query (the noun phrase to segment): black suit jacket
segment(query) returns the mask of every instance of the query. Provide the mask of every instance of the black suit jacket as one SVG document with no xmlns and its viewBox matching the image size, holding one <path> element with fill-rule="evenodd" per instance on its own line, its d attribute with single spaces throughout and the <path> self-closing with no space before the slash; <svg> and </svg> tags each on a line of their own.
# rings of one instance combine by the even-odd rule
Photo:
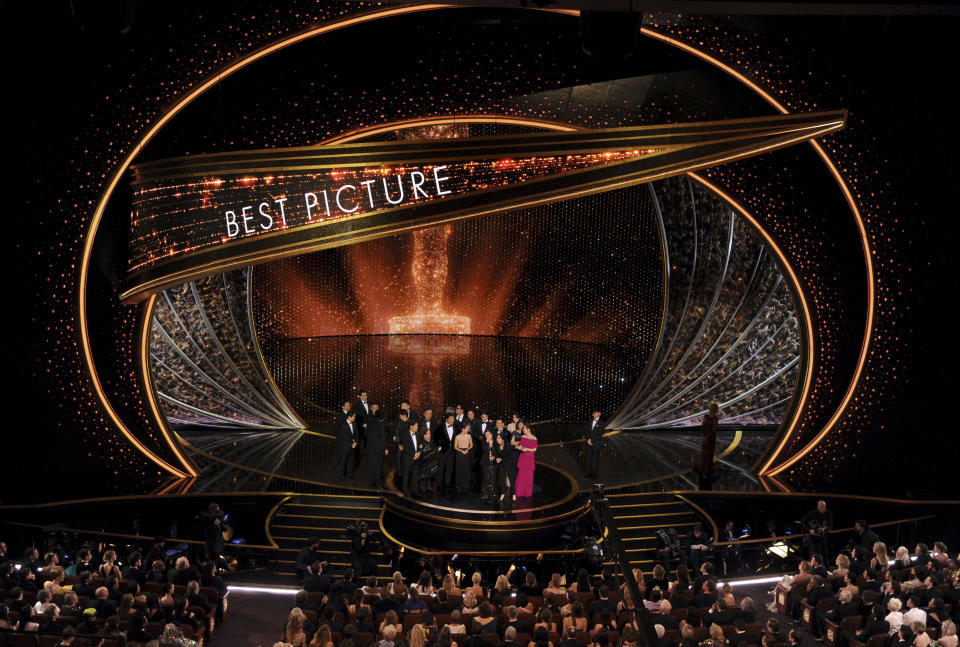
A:
<svg viewBox="0 0 960 647">
<path fill-rule="evenodd" d="M 352 431 L 345 418 L 337 427 L 336 438 L 336 449 L 338 453 L 347 453 L 351 448 L 352 443 L 357 442 L 357 423 L 355 418 Z"/>
<path fill-rule="evenodd" d="M 419 451 L 423 442 L 418 433 L 415 447 L 413 439 L 408 429 L 401 437 L 400 440 L 402 444 L 403 450 L 401 454 L 402 463 L 405 467 L 414 463 L 414 455 Z"/>
<path fill-rule="evenodd" d="M 697 593 L 692 600 L 692 606 L 699 608 L 708 608 L 712 606 L 716 600 L 715 595 L 708 593 Z"/>
<path fill-rule="evenodd" d="M 331 581 L 327 576 L 320 574 L 312 574 L 305 577 L 303 581 L 303 589 L 309 592 L 329 593 L 331 586 Z"/>
<path fill-rule="evenodd" d="M 115 604 L 109 600 L 97 600 L 95 604 L 93 605 L 97 612 L 97 617 L 101 619 L 105 619 L 117 614 L 117 610 Z"/>
<path fill-rule="evenodd" d="M 478 419 L 476 421 L 476 427 L 479 439 L 483 439 L 485 431 L 483 428 L 483 422 Z M 492 432 L 495 440 L 497 434 L 494 420 L 489 420 L 486 424 L 486 429 Z"/>
<path fill-rule="evenodd" d="M 438 433 L 443 425 L 443 423 L 436 420 L 433 417 L 429 422 L 429 427 L 431 434 L 432 441 L 435 445 L 438 444 Z M 419 434 L 423 436 L 427 428 L 427 421 L 422 418 L 419 422 L 420 427 L 419 430 Z"/>
<path fill-rule="evenodd" d="M 730 642 L 733 647 L 747 647 L 750 645 L 760 645 L 761 643 L 759 636 L 749 631 L 735 634 Z"/>
<path fill-rule="evenodd" d="M 419 422 L 420 418 L 417 412 L 411 408 L 412 409 L 408 409 L 409 416 L 408 418 L 408 422 Z"/>
<path fill-rule="evenodd" d="M 604 611 L 608 611 L 615 617 L 617 607 L 616 603 L 608 599 L 598 599 L 590 602 L 587 610 L 589 614 L 599 613 Z"/>
<path fill-rule="evenodd" d="M 592 441 L 594 446 L 599 446 L 602 439 L 603 431 L 606 422 L 601 418 L 597 419 L 595 426 L 593 423 L 593 418 L 591 417 L 584 426 L 584 438 Z"/>
<path fill-rule="evenodd" d="M 807 603 L 814 607 L 821 600 L 822 600 L 833 596 L 832 590 L 828 584 L 824 584 L 823 586 L 814 588 L 807 593 L 806 598 Z"/>
<path fill-rule="evenodd" d="M 670 614 L 659 614 L 653 616 L 653 620 L 654 624 L 660 624 L 666 629 L 679 629 L 679 618 Z"/>
<path fill-rule="evenodd" d="M 848 617 L 859 615 L 859 607 L 857 603 L 853 602 L 849 602 L 841 604 L 831 611 L 826 614 L 827 619 L 837 623 L 841 620 Z"/>
<path fill-rule="evenodd" d="M 516 630 L 518 635 L 524 633 L 530 634 L 529 627 L 523 620 L 518 619 L 514 621 L 507 621 L 500 629 L 501 636 L 505 632 L 507 628 L 513 626 Z"/>
<path fill-rule="evenodd" d="M 386 446 L 385 427 L 383 422 L 375 417 L 370 416 L 366 423 L 366 454 L 370 456 L 383 456 L 385 451 Z"/>
<path fill-rule="evenodd" d="M 366 419 L 372 417 L 373 414 L 366 409 L 359 397 L 357 398 L 352 405 L 352 410 L 356 412 L 358 421 L 362 422 Z M 367 402 L 367 406 L 371 406 L 372 402 L 368 398 Z"/>
<path fill-rule="evenodd" d="M 453 440 L 459 432 L 459 428 L 455 421 L 453 425 L 453 439 L 448 438 L 445 421 L 439 425 L 437 432 L 434 437 L 434 441 L 437 445 L 441 453 L 445 454 L 452 450 Z"/>
<path fill-rule="evenodd" d="M 715 611 L 706 615 L 705 618 L 705 625 L 709 626 L 710 623 L 715 623 L 722 626 L 732 625 L 735 620 L 738 619 L 739 615 L 737 611 L 728 609 L 723 611 Z"/>
<path fill-rule="evenodd" d="M 409 435 L 409 429 L 411 420 L 408 416 L 408 421 L 404 421 L 398 417 L 396 418 L 394 425 L 394 434 L 396 442 L 399 447 L 402 443 L 402 438 Z"/>
</svg>

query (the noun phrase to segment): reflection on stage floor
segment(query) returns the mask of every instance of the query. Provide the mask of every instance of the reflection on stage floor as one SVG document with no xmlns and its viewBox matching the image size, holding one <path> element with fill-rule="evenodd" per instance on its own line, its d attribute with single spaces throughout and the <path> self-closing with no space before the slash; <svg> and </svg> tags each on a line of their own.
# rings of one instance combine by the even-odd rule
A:
<svg viewBox="0 0 960 647">
<path fill-rule="evenodd" d="M 203 476 L 192 485 L 191 490 L 222 491 L 241 489 L 245 491 L 328 491 L 332 488 L 368 492 L 365 464 L 359 464 L 348 482 L 340 478 L 333 463 L 333 439 L 328 428 L 315 431 L 273 431 L 221 434 L 206 432 L 182 432 L 188 452 L 203 467 Z M 639 491 L 697 490 L 697 479 L 690 464 L 700 453 L 699 429 L 688 431 L 609 432 L 603 443 L 600 481 L 607 489 L 634 485 Z M 572 488 L 587 492 L 593 488 L 594 480 L 584 477 L 585 445 L 578 435 L 580 424 L 552 422 L 534 427 L 541 441 L 537 456 L 536 488 L 531 507 L 537 507 L 567 497 Z M 758 491 L 764 489 L 750 470 L 773 439 L 774 431 L 732 431 L 720 430 L 717 441 L 717 490 Z M 482 509 L 477 495 L 456 500 L 453 507 Z M 385 482 L 393 475 L 395 450 L 391 448 L 384 467 Z M 436 497 L 444 507 L 452 502 Z"/>
</svg>

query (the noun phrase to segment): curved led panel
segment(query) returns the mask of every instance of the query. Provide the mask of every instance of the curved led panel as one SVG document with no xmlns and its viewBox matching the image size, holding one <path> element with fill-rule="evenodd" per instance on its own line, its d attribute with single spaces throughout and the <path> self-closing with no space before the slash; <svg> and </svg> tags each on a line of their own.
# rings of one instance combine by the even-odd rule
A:
<svg viewBox="0 0 960 647">
<path fill-rule="evenodd" d="M 169 423 L 176 426 L 192 426 L 263 429 L 301 429 L 305 426 L 276 388 L 264 365 L 252 322 L 249 290 L 250 268 L 208 276 L 161 292 L 153 311 L 150 346 L 151 372 L 161 411 Z"/>
<path fill-rule="evenodd" d="M 845 111 L 826 112 L 697 123 L 425 141 L 367 143 L 201 155 L 139 165 L 135 169 L 128 286 L 120 298 L 133 300 L 192 278 L 261 261 L 391 235 L 397 232 L 585 195 L 707 168 L 794 144 L 844 127 Z"/>
<path fill-rule="evenodd" d="M 803 357 L 797 309 L 777 259 L 753 224 L 700 184 L 685 176 L 649 184 L 649 189 L 664 222 L 670 270 L 667 312 L 660 342 L 633 392 L 609 424 L 616 428 L 649 429 L 698 424 L 712 402 L 721 405 L 721 424 L 776 426 L 783 422 L 794 398 Z"/>
</svg>

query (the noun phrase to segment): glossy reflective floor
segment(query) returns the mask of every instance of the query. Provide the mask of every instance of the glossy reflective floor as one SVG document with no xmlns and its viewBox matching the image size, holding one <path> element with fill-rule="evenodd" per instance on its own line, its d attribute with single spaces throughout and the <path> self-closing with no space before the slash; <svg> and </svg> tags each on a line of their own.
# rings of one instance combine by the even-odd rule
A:
<svg viewBox="0 0 960 647">
<path fill-rule="evenodd" d="M 322 491 L 333 488 L 367 491 L 366 468 L 362 463 L 355 469 L 352 480 L 343 480 L 337 474 L 333 459 L 333 438 L 321 432 L 284 432 L 271 432 L 197 435 L 184 433 L 188 453 L 204 468 L 204 475 L 191 486 L 191 490 L 221 491 L 241 488 L 246 491 Z M 599 480 L 608 488 L 634 486 L 640 491 L 687 490 L 697 489 L 697 479 L 691 468 L 691 461 L 700 455 L 700 432 L 653 431 L 649 432 L 613 432 L 604 439 Z M 537 428 L 541 446 L 537 453 L 536 491 L 530 506 L 537 507 L 569 496 L 572 481 L 582 491 L 591 491 L 594 481 L 584 476 L 585 445 L 576 432 L 580 425 L 553 423 Z M 772 439 L 774 432 L 747 432 L 719 431 L 717 443 L 717 490 L 762 491 L 762 486 L 750 470 Z M 479 495 L 459 498 L 453 506 L 468 509 L 479 509 Z M 391 448 L 384 466 L 385 476 L 389 479 L 395 468 L 395 450 Z"/>
</svg>

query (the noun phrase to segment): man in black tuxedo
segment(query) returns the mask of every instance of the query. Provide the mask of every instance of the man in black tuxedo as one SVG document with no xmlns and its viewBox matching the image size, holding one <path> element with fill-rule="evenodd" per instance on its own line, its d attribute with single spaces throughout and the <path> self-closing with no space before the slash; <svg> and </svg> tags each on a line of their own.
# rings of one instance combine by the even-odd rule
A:
<svg viewBox="0 0 960 647">
<path fill-rule="evenodd" d="M 584 431 L 584 437 L 586 441 L 587 451 L 587 457 L 586 476 L 589 478 L 597 478 L 599 471 L 603 429 L 605 424 L 601 417 L 601 412 L 597 409 L 593 409 L 591 420 L 586 425 Z"/>
<path fill-rule="evenodd" d="M 466 419 L 466 415 L 463 407 L 460 403 L 455 406 L 455 420 L 457 427 L 458 433 L 461 426 L 465 423 Z"/>
<path fill-rule="evenodd" d="M 666 599 L 662 599 L 659 603 L 660 609 L 660 614 L 656 616 L 655 621 L 666 629 L 671 630 L 679 629 L 680 618 L 671 614 L 673 607 L 670 601 Z"/>
<path fill-rule="evenodd" d="M 358 444 L 354 454 L 358 465 L 363 454 L 366 441 L 365 434 L 366 430 L 365 423 L 367 418 L 372 415 L 371 408 L 372 404 L 369 400 L 367 391 L 363 388 L 359 393 L 358 397 L 352 404 L 351 410 L 356 413 L 357 433 Z"/>
<path fill-rule="evenodd" d="M 431 438 L 436 439 L 439 431 L 440 425 L 437 421 L 433 419 L 433 412 L 431 408 L 426 408 L 421 415 L 419 420 L 420 426 L 420 433 L 423 437 L 428 429 L 431 433 Z"/>
<path fill-rule="evenodd" d="M 563 638 L 560 642 L 558 647 L 585 647 L 585 643 L 583 641 L 576 639 L 576 628 L 570 625 L 564 633 Z"/>
<path fill-rule="evenodd" d="M 372 404 L 369 400 L 367 390 L 361 390 L 356 401 L 352 405 L 352 410 L 356 411 L 358 420 L 358 421 L 362 426 L 365 422 L 367 417 L 372 415 L 373 411 L 371 410 Z"/>
<path fill-rule="evenodd" d="M 479 439 L 483 440 L 486 431 L 489 430 L 494 433 L 494 441 L 496 438 L 496 432 L 494 432 L 494 423 L 491 421 L 487 412 L 481 410 L 479 422 L 477 423 Z"/>
<path fill-rule="evenodd" d="M 815 608 L 818 602 L 833 595 L 832 589 L 829 584 L 825 583 L 825 579 L 818 575 L 812 575 L 808 591 L 805 599 L 809 605 Z"/>
<path fill-rule="evenodd" d="M 104 619 L 117 614 L 117 610 L 115 604 L 108 599 L 109 595 L 109 590 L 105 587 L 99 587 L 95 593 L 96 601 L 91 606 L 96 609 L 97 618 Z"/>
<path fill-rule="evenodd" d="M 479 432 L 480 424 L 477 418 L 475 409 L 471 408 L 466 411 L 466 419 L 463 424 L 468 426 L 470 434 L 473 440 L 473 444 L 472 457 L 474 461 L 474 476 L 473 483 L 478 489 L 482 480 L 480 472 L 481 468 L 480 463 L 482 452 L 480 451 L 483 439 Z"/>
<path fill-rule="evenodd" d="M 394 423 L 393 433 L 397 449 L 395 472 L 395 485 L 402 489 L 403 479 L 404 451 L 404 445 L 403 440 L 409 433 L 410 420 L 409 411 L 401 408 Z"/>
<path fill-rule="evenodd" d="M 437 443 L 439 454 L 439 463 L 438 482 L 449 488 L 453 487 L 455 455 L 454 440 L 458 432 L 454 413 L 448 413 L 443 424 L 433 437 Z"/>
<path fill-rule="evenodd" d="M 500 628 L 505 637 L 507 632 L 511 628 L 515 629 L 516 634 L 526 633 L 530 633 L 528 625 L 525 621 L 519 619 L 519 609 L 514 605 L 508 605 L 505 610 L 508 621 Z"/>
<path fill-rule="evenodd" d="M 694 581 L 693 586 L 694 591 L 699 592 L 702 590 L 703 584 L 706 580 L 712 580 L 715 586 L 719 579 L 714 572 L 714 565 L 710 562 L 704 561 L 700 567 L 700 575 L 697 576 Z"/>
<path fill-rule="evenodd" d="M 723 597 L 718 597 L 705 617 L 704 622 L 708 627 L 710 623 L 715 623 L 721 626 L 732 625 L 738 618 L 739 613 L 735 610 L 728 609 L 726 601 Z"/>
<path fill-rule="evenodd" d="M 402 477 L 402 489 L 406 496 L 419 496 L 419 465 L 421 440 L 418 435 L 418 423 L 409 421 L 406 432 L 402 434 L 400 440 L 402 447 L 401 457 Z"/>
<path fill-rule="evenodd" d="M 852 601 L 852 593 L 848 590 L 841 590 L 838 595 L 838 600 L 839 604 L 832 610 L 826 613 L 818 612 L 816 620 L 814 624 L 814 632 L 815 636 L 823 636 L 826 632 L 826 621 L 828 620 L 839 625 L 843 619 L 859 615 L 859 603 Z"/>
<path fill-rule="evenodd" d="M 308 574 L 304 577 L 302 586 L 305 591 L 321 593 L 325 594 L 329 593 L 332 585 L 330 578 L 324 572 L 325 568 L 322 562 L 316 561 L 308 566 Z"/>
<path fill-rule="evenodd" d="M 378 410 L 366 417 L 365 430 L 366 441 L 365 452 L 366 456 L 369 487 L 378 489 L 382 487 L 382 466 L 387 453 L 386 444 L 386 432 L 381 412 Z"/>
<path fill-rule="evenodd" d="M 734 635 L 730 641 L 731 647 L 748 647 L 752 645 L 760 645 L 762 639 L 758 635 L 747 630 L 747 623 L 742 619 L 737 619 L 733 622 L 734 630 Z"/>
<path fill-rule="evenodd" d="M 829 575 L 824 563 L 824 559 L 822 555 L 818 553 L 814 553 L 810 559 L 810 566 L 809 573 L 812 575 L 817 575 L 826 580 L 828 579 Z"/>
<path fill-rule="evenodd" d="M 419 423 L 420 420 L 417 412 L 412 409 L 408 400 L 403 400 L 400 405 L 401 411 L 407 411 L 408 419 L 410 423 L 417 422 Z"/>
<path fill-rule="evenodd" d="M 348 480 L 352 478 L 354 463 L 354 451 L 357 446 L 357 432 L 356 413 L 353 411 L 348 411 L 343 421 L 338 427 L 336 433 L 336 449 L 335 453 L 337 464 L 338 474 L 343 478 Z"/>
<path fill-rule="evenodd" d="M 854 524 L 854 535 L 850 542 L 855 546 L 858 546 L 872 553 L 874 544 L 880 540 L 878 535 L 873 531 L 869 529 L 867 522 L 863 519 L 857 519 Z"/>
<path fill-rule="evenodd" d="M 691 606 L 698 608 L 708 608 L 712 607 L 717 598 L 716 593 L 716 581 L 709 579 L 703 581 L 702 587 L 698 593 L 693 596 Z"/>
<path fill-rule="evenodd" d="M 335 421 L 335 428 L 344 422 L 347 416 L 352 410 L 352 404 L 350 400 L 344 400 L 342 404 L 341 408 L 337 413 Z"/>
</svg>

